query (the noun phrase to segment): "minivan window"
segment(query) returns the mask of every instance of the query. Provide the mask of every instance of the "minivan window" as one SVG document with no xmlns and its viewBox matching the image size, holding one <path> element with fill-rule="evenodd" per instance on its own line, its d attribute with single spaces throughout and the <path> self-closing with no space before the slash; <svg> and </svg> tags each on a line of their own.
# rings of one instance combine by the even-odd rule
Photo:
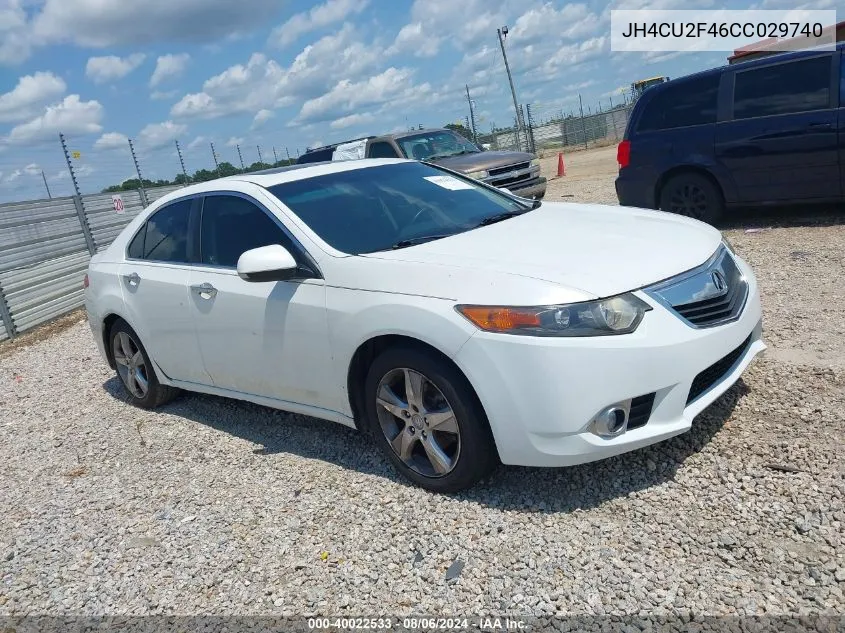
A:
<svg viewBox="0 0 845 633">
<path fill-rule="evenodd" d="M 369 156 L 373 158 L 398 158 L 398 155 L 393 146 L 386 142 L 376 142 L 371 145 L 369 153 Z"/>
<path fill-rule="evenodd" d="M 245 198 L 232 195 L 209 195 L 204 198 L 201 220 L 200 250 L 202 263 L 210 265 L 235 268 L 241 255 L 248 250 L 273 244 L 282 245 L 294 254 L 291 243 L 280 227 L 260 208 Z"/>
<path fill-rule="evenodd" d="M 830 108 L 831 54 L 813 58 L 774 64 L 739 72 L 735 75 L 733 112 L 734 119 L 743 119 L 816 110 Z"/>
<path fill-rule="evenodd" d="M 188 245 L 189 219 L 193 199 L 185 199 L 163 207 L 153 214 L 130 245 L 128 255 L 135 258 L 141 252 L 140 258 L 149 260 L 178 263 L 184 263 L 189 261 L 187 245 Z M 143 239 L 143 247 L 139 248 L 138 239 Z"/>
<path fill-rule="evenodd" d="M 637 128 L 640 131 L 660 130 L 706 124 L 716 123 L 718 89 L 720 77 L 718 73 L 710 73 L 704 76 L 669 84 L 646 103 Z"/>
</svg>

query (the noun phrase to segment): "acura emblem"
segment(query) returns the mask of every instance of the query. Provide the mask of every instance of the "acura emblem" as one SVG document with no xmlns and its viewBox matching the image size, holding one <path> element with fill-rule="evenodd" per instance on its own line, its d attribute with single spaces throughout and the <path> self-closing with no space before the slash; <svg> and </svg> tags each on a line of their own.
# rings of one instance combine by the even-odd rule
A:
<svg viewBox="0 0 845 633">
<path fill-rule="evenodd" d="M 721 293 L 725 292 L 727 289 L 727 283 L 723 275 L 720 271 L 716 270 L 711 273 L 711 278 L 716 289 Z"/>
</svg>

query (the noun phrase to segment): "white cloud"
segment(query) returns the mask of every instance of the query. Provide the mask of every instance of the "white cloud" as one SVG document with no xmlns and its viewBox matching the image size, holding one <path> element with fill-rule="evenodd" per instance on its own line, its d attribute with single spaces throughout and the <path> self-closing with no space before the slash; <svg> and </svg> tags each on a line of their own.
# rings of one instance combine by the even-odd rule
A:
<svg viewBox="0 0 845 633">
<path fill-rule="evenodd" d="M 330 127 L 333 129 L 341 129 L 355 125 L 369 123 L 375 120 L 375 114 L 371 113 L 353 113 L 355 114 L 348 115 L 335 120 L 330 123 Z"/>
<path fill-rule="evenodd" d="M 61 78 L 49 72 L 37 72 L 32 75 L 27 75 L 20 78 L 14 89 L 0 96 L 0 122 L 14 122 L 24 120 L 33 116 L 47 103 L 63 94 L 66 89 L 66 84 Z"/>
<path fill-rule="evenodd" d="M 140 2 L 109 0 L 46 0 L 40 12 L 34 18 L 32 28 L 35 39 L 44 44 L 69 42 L 88 47 L 124 46 L 157 42 L 214 42 L 225 36 L 245 32 L 262 25 L 277 15 L 282 5 L 278 0 L 250 0 L 247 8 L 244 3 L 230 0 L 147 0 Z"/>
<path fill-rule="evenodd" d="M 186 133 L 188 127 L 183 124 L 178 124 L 168 120 L 160 123 L 150 124 L 144 127 L 138 135 L 138 142 L 145 148 L 150 149 L 154 149 L 162 147 L 171 143 L 180 136 Z"/>
<path fill-rule="evenodd" d="M 243 144 L 245 139 L 242 137 L 230 137 L 230 139 L 226 142 L 226 146 L 230 147 L 234 147 L 238 145 Z"/>
<path fill-rule="evenodd" d="M 40 175 L 41 169 L 39 165 L 35 163 L 30 163 L 32 164 L 27 165 L 23 170 L 26 174 L 31 176 L 36 175 Z"/>
<path fill-rule="evenodd" d="M 171 108 L 171 116 L 178 118 L 214 118 L 235 114 L 253 114 L 263 109 L 273 110 L 312 98 L 324 93 L 343 79 L 354 80 L 368 75 L 381 64 L 384 57 L 382 48 L 363 44 L 360 36 L 351 25 L 345 25 L 340 31 L 322 38 L 304 48 L 286 69 L 262 53 L 254 53 L 247 63 L 234 65 L 204 82 L 201 92 L 186 95 Z"/>
<path fill-rule="evenodd" d="M 155 69 L 150 79 L 149 86 L 154 87 L 163 81 L 175 78 L 181 75 L 187 67 L 190 61 L 190 55 L 186 53 L 180 54 L 169 54 L 158 57 Z"/>
<path fill-rule="evenodd" d="M 206 142 L 206 138 L 202 136 L 197 136 L 188 144 L 187 149 L 192 151 L 202 144 Z"/>
<path fill-rule="evenodd" d="M 86 65 L 86 76 L 95 83 L 105 83 L 123 78 L 141 65 L 144 61 L 146 57 L 143 53 L 136 53 L 123 58 L 115 56 L 90 57 Z"/>
<path fill-rule="evenodd" d="M 313 7 L 307 12 L 297 13 L 280 26 L 275 28 L 270 36 L 269 43 L 281 48 L 289 45 L 305 34 L 332 24 L 343 22 L 349 16 L 362 12 L 368 4 L 370 0 L 329 0 L 324 3 Z"/>
<path fill-rule="evenodd" d="M 400 30 L 396 37 L 392 46 L 387 49 L 387 54 L 394 54 L 406 52 L 410 53 L 418 57 L 429 57 L 437 54 L 439 41 L 436 37 L 432 37 L 423 30 L 423 26 L 421 22 L 416 22 L 406 25 Z"/>
<path fill-rule="evenodd" d="M 257 112 L 254 117 L 252 122 L 251 129 L 256 129 L 262 126 L 269 120 L 275 116 L 274 112 L 268 109 L 262 109 Z"/>
<path fill-rule="evenodd" d="M 83 102 L 77 94 L 67 95 L 62 102 L 47 107 L 42 114 L 29 122 L 18 125 L 11 130 L 5 141 L 11 144 L 25 144 L 30 142 L 56 138 L 60 132 L 70 135 L 99 133 L 103 128 L 100 124 L 103 114 L 103 107 L 98 101 L 94 100 Z"/>
<path fill-rule="evenodd" d="M 31 52 L 31 47 L 27 24 L 27 18 L 26 13 L 19 0 L 5 0 L 0 7 L 0 64 L 17 64 L 28 58 Z"/>
<path fill-rule="evenodd" d="M 103 134 L 100 138 L 99 137 L 92 147 L 96 150 L 104 150 L 123 149 L 128 148 L 128 138 L 123 134 L 112 132 Z"/>
<path fill-rule="evenodd" d="M 175 90 L 170 91 L 153 91 L 150 95 L 151 100 L 166 100 L 174 98 L 179 92 Z"/>
</svg>

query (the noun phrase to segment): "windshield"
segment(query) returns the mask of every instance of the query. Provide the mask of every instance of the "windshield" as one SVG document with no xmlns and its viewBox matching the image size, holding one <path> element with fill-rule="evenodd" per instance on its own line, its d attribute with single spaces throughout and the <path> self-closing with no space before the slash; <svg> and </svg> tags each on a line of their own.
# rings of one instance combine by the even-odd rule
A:
<svg viewBox="0 0 845 633">
<path fill-rule="evenodd" d="M 397 141 L 406 157 L 418 160 L 428 160 L 469 153 L 476 153 L 481 151 L 477 146 L 458 134 L 447 130 L 441 130 L 398 138 Z"/>
<path fill-rule="evenodd" d="M 267 189 L 289 208 L 323 240 L 337 250 L 351 254 L 359 254 L 386 250 L 464 232 L 477 227 L 490 217 L 530 211 L 531 207 L 521 203 L 507 195 L 480 185 L 470 179 L 456 176 L 430 165 L 407 162 L 344 171 L 280 184 Z"/>
</svg>

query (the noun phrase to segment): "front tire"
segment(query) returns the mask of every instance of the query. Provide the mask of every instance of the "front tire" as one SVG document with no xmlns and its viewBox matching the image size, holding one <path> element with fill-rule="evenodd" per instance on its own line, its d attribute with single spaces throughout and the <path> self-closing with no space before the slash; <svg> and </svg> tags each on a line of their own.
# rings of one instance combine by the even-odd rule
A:
<svg viewBox="0 0 845 633">
<path fill-rule="evenodd" d="M 681 173 L 671 177 L 661 188 L 659 206 L 660 210 L 674 213 L 712 224 L 720 219 L 724 210 L 724 202 L 722 194 L 718 187 L 707 177 L 699 173 L 689 171 Z"/>
<path fill-rule="evenodd" d="M 178 394 L 180 390 L 159 383 L 150 359 L 138 336 L 124 320 L 118 320 L 112 326 L 109 336 L 110 349 L 115 362 L 118 377 L 128 396 L 128 402 L 141 408 L 152 409 L 172 401 Z"/>
<path fill-rule="evenodd" d="M 442 493 L 456 492 L 471 487 L 491 472 L 498 462 L 498 456 L 486 416 L 480 403 L 466 378 L 453 366 L 430 351 L 409 347 L 388 349 L 375 359 L 369 370 L 365 385 L 366 406 L 368 429 L 378 445 L 402 475 L 423 488 Z"/>
</svg>

